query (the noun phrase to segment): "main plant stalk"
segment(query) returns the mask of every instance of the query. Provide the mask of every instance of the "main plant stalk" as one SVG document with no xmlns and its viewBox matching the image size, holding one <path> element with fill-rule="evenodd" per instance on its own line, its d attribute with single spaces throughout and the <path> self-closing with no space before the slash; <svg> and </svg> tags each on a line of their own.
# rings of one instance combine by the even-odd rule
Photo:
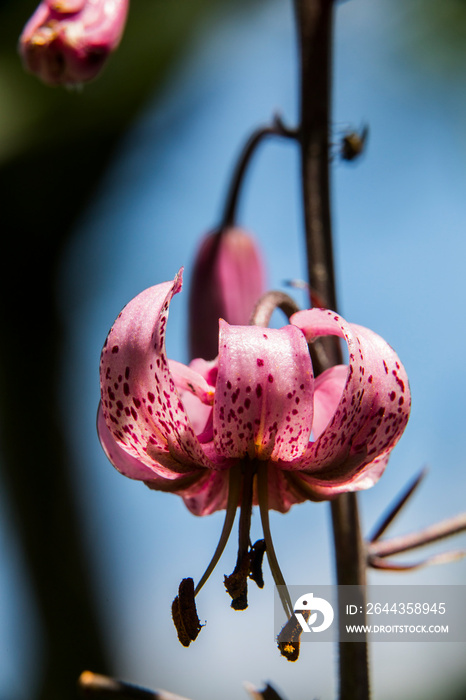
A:
<svg viewBox="0 0 466 700">
<path fill-rule="evenodd" d="M 313 293 L 322 305 L 337 311 L 337 302 L 332 237 L 329 159 L 329 136 L 331 129 L 331 111 L 333 0 L 294 0 L 299 42 L 300 74 L 300 121 L 299 132 L 301 152 L 302 186 L 309 284 Z M 331 503 L 337 581 L 339 585 L 366 585 L 366 553 L 359 522 L 357 499 L 356 494 L 343 494 Z M 339 643 L 339 700 L 366 700 L 370 697 L 367 641 L 359 643 Z M 316 373 L 321 372 L 328 367 L 342 362 L 341 347 L 333 337 L 323 341 L 319 352 L 315 352 Z"/>
</svg>

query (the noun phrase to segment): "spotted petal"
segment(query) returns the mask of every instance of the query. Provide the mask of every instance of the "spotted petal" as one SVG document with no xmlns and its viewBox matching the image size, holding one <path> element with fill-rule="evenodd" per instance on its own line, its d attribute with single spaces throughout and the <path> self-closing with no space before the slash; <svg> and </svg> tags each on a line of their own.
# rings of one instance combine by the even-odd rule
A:
<svg viewBox="0 0 466 700">
<path fill-rule="evenodd" d="M 220 321 L 218 376 L 214 404 L 214 442 L 219 453 L 238 458 L 245 457 L 289 461 L 301 455 L 308 445 L 312 422 L 313 400 L 313 373 L 308 348 L 303 334 L 294 326 L 287 326 L 279 330 L 256 327 L 231 326 L 224 321 Z"/>
<path fill-rule="evenodd" d="M 314 418 L 312 427 L 314 439 L 317 439 L 330 421 L 338 406 L 348 375 L 348 365 L 338 365 L 329 368 L 318 376 L 315 380 L 314 391 Z"/>
<path fill-rule="evenodd" d="M 349 365 L 345 384 L 331 419 L 300 460 L 291 466 L 305 470 L 322 484 L 340 486 L 353 482 L 365 467 L 373 462 L 379 472 L 386 456 L 400 438 L 408 420 L 410 407 L 410 392 L 406 373 L 396 353 L 382 338 L 370 330 L 347 322 L 335 313 L 321 308 L 296 313 L 289 319 L 303 331 L 308 341 L 323 335 L 333 335 L 343 337 L 347 343 L 349 355 Z"/>
<path fill-rule="evenodd" d="M 169 306 L 172 296 L 181 290 L 181 272 L 174 281 L 157 285 L 146 290 L 133 299 L 122 311 L 109 334 L 101 356 L 101 385 L 103 417 L 113 437 L 122 449 L 162 476 L 166 476 L 166 468 L 183 474 L 197 468 L 216 466 L 206 454 L 198 440 L 182 403 L 166 357 L 165 344 L 165 333 Z M 210 391 L 204 378 L 199 375 L 198 386 L 204 391 Z M 184 376 L 189 376 L 191 382 L 195 381 L 195 370 L 190 370 Z"/>
<path fill-rule="evenodd" d="M 150 465 L 144 464 L 141 460 L 127 452 L 115 438 L 106 423 L 103 413 L 100 403 L 97 418 L 97 428 L 100 441 L 106 455 L 116 469 L 125 476 L 137 480 L 145 481 L 151 488 L 166 491 L 179 492 L 182 488 L 195 483 L 207 470 L 197 469 L 185 474 L 179 474 L 178 463 L 174 460 L 170 461 L 170 455 L 164 456 L 164 464 Z"/>
</svg>

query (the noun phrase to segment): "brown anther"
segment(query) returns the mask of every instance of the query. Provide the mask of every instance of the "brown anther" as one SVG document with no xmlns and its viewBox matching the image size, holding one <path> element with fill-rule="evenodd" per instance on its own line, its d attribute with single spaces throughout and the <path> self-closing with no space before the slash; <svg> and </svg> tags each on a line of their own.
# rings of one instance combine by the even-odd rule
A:
<svg viewBox="0 0 466 700">
<path fill-rule="evenodd" d="M 232 599 L 231 607 L 236 610 L 244 610 L 248 607 L 247 594 L 247 580 L 250 570 L 250 551 L 241 558 L 231 575 L 224 577 L 224 584 L 227 591 Z"/>
<path fill-rule="evenodd" d="M 197 638 L 202 626 L 198 617 L 195 603 L 194 592 L 194 583 L 192 578 L 186 578 L 181 581 L 179 588 L 178 595 L 174 600 L 172 604 L 172 615 L 173 621 L 177 630 L 179 640 L 183 646 L 187 647 Z"/>
<path fill-rule="evenodd" d="M 277 638 L 277 643 L 280 653 L 289 661 L 294 662 L 299 658 L 300 646 L 300 637 L 303 631 L 303 630 L 295 615 L 292 615 L 282 629 Z M 311 610 L 305 610 L 300 612 L 306 621 L 307 621 L 310 615 Z"/>
<path fill-rule="evenodd" d="M 249 578 L 254 581 L 259 588 L 264 588 L 264 582 L 262 572 L 262 567 L 263 557 L 266 549 L 265 540 L 258 540 L 238 561 L 232 574 L 224 577 L 224 584 L 227 591 L 232 598 L 231 607 L 236 610 L 244 610 L 248 607 L 247 592 L 247 579 Z"/>
</svg>

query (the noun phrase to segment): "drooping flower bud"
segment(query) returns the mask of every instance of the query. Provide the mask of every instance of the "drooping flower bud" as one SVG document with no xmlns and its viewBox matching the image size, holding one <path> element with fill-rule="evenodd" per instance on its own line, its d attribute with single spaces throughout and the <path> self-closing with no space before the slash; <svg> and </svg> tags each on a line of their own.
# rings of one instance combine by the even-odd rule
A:
<svg viewBox="0 0 466 700">
<path fill-rule="evenodd" d="M 247 325 L 256 303 L 265 290 L 265 274 L 262 259 L 254 239 L 241 228 L 231 227 L 208 234 L 202 242 L 197 255 L 191 284 L 189 317 L 190 329 L 190 352 L 192 357 L 214 358 L 218 353 L 218 339 L 219 317 L 234 325 Z"/>
<path fill-rule="evenodd" d="M 127 16 L 129 0 L 43 0 L 40 4 L 24 28 L 19 41 L 19 49 L 25 68 L 30 72 L 35 74 L 44 82 L 50 85 L 75 85 L 90 81 L 99 74 L 110 53 L 114 51 L 120 42 Z"/>
</svg>

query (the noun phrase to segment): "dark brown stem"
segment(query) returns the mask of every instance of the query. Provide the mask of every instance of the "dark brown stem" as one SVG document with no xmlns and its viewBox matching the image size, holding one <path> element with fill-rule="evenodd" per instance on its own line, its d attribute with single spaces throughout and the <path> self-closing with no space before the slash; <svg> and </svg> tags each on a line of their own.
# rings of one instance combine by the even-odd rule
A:
<svg viewBox="0 0 466 700">
<path fill-rule="evenodd" d="M 328 308 L 336 309 L 337 304 L 335 287 L 330 202 L 329 159 L 329 132 L 331 100 L 331 51 L 333 8 L 333 0 L 295 0 L 300 42 L 301 74 L 301 108 L 300 139 L 302 155 L 302 180 L 309 279 L 312 287 Z"/>
<path fill-rule="evenodd" d="M 252 133 L 239 156 L 232 178 L 227 196 L 220 227 L 222 229 L 236 225 L 237 210 L 240 192 L 246 172 L 252 157 L 261 142 L 267 137 L 272 135 L 295 139 L 297 138 L 297 132 L 284 126 L 280 118 L 277 115 L 271 125 L 261 127 Z"/>
<path fill-rule="evenodd" d="M 334 537 L 337 580 L 339 586 L 350 585 L 361 585 L 361 608 L 365 610 L 363 596 L 366 583 L 366 572 L 367 560 L 366 547 L 361 534 L 356 494 L 342 494 L 331 505 L 333 532 Z M 364 642 L 346 643 L 339 642 L 339 650 L 340 685 L 339 696 L 340 700 L 366 700 L 370 695 L 368 664 L 368 644 Z"/>
<path fill-rule="evenodd" d="M 264 294 L 257 303 L 251 317 L 250 324 L 265 327 L 269 326 L 273 313 L 278 307 L 289 319 L 292 315 L 300 310 L 295 301 L 288 295 L 279 291 L 271 291 Z"/>
<path fill-rule="evenodd" d="M 329 167 L 329 143 L 331 96 L 333 0 L 295 0 L 296 19 L 299 32 L 301 101 L 300 136 L 302 171 L 302 181 L 309 281 L 311 287 L 322 300 L 325 306 L 337 310 L 332 238 Z M 366 552 L 360 529 L 356 494 L 344 494 L 332 502 L 332 518 L 335 549 L 337 581 L 339 585 L 366 585 Z M 340 688 L 339 693 L 340 700 L 367 700 L 369 696 L 369 681 L 367 643 L 339 643 Z M 324 352 L 317 356 L 325 358 L 315 369 L 316 373 L 323 371 L 326 367 L 342 363 L 341 347 L 334 338 L 321 340 Z"/>
</svg>

